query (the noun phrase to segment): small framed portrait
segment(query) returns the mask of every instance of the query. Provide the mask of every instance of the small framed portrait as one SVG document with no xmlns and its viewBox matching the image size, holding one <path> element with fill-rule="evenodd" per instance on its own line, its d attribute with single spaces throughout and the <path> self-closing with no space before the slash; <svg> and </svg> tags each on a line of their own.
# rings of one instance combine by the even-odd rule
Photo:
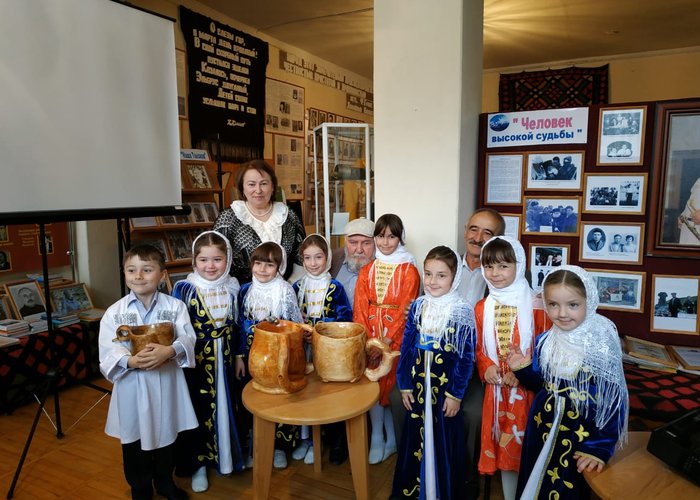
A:
<svg viewBox="0 0 700 500">
<path fill-rule="evenodd" d="M 312 107 L 309 111 L 309 128 L 312 129 L 319 125 L 318 116 L 318 110 L 313 108 Z"/>
<path fill-rule="evenodd" d="M 486 189 L 485 204 L 497 204 L 502 205 L 506 204 L 515 205 L 520 205 L 522 202 L 522 186 L 523 154 L 488 154 L 486 160 L 487 164 L 486 173 Z"/>
<path fill-rule="evenodd" d="M 542 288 L 543 281 L 546 275 L 560 267 L 569 263 L 569 257 L 570 245 L 550 244 L 541 244 L 530 244 L 529 249 L 530 258 L 529 263 L 529 267 L 532 278 L 532 289 L 539 292 Z"/>
<path fill-rule="evenodd" d="M 643 159 L 646 106 L 630 108 L 600 108 L 600 115 L 597 165 L 642 165 Z"/>
<path fill-rule="evenodd" d="M 205 165 L 201 164 L 185 164 L 185 170 L 187 175 L 189 189 L 214 189 Z"/>
<path fill-rule="evenodd" d="M 12 271 L 12 258 L 10 250 L 0 250 L 0 273 Z"/>
<path fill-rule="evenodd" d="M 646 273 L 639 272 L 614 271 L 598 269 L 586 269 L 593 279 L 598 292 L 599 304 L 600 309 L 620 310 L 639 313 L 643 312 L 644 297 Z"/>
<path fill-rule="evenodd" d="M 132 240 L 132 246 L 143 244 L 147 244 L 153 246 L 163 253 L 164 259 L 166 263 L 170 262 L 170 256 L 167 250 L 165 242 L 162 238 L 142 238 L 144 239 Z"/>
<path fill-rule="evenodd" d="M 50 293 L 52 310 L 59 315 L 63 315 L 76 312 L 94 308 L 94 306 L 87 289 L 85 283 L 79 283 L 59 287 L 51 288 Z"/>
<path fill-rule="evenodd" d="M 203 207 L 203 203 L 190 203 L 191 212 L 190 217 L 192 223 L 197 224 L 206 224 L 208 221 Z"/>
<path fill-rule="evenodd" d="M 7 225 L 0 225 L 0 243 L 10 242 L 9 241 L 9 230 Z"/>
<path fill-rule="evenodd" d="M 214 223 L 218 217 L 219 213 L 218 208 L 215 202 L 203 202 L 201 204 L 208 223 Z"/>
<path fill-rule="evenodd" d="M 527 155 L 526 189 L 531 190 L 581 190 L 581 180 L 583 176 L 584 152 L 562 152 L 545 152 L 531 153 Z"/>
<path fill-rule="evenodd" d="M 327 118 L 329 123 L 335 123 L 336 119 L 335 115 L 332 113 L 328 113 Z"/>
<path fill-rule="evenodd" d="M 0 296 L 0 320 L 15 319 L 9 297 L 6 295 Z"/>
<path fill-rule="evenodd" d="M 647 173 L 641 174 L 624 175 L 614 174 L 586 174 L 585 179 L 585 198 L 584 213 L 622 213 L 643 215 L 645 210 L 647 179 Z"/>
<path fill-rule="evenodd" d="M 131 218 L 130 221 L 131 229 L 134 230 L 134 229 L 153 228 L 158 227 L 158 221 L 157 217 L 153 216 L 151 217 L 145 217 Z"/>
<path fill-rule="evenodd" d="M 323 111 L 319 111 L 319 125 L 323 124 L 327 122 L 327 112 Z"/>
<path fill-rule="evenodd" d="M 173 261 L 186 260 L 191 260 L 192 256 L 192 245 L 193 241 L 189 232 L 185 231 L 171 231 L 166 233 L 167 242 Z"/>
<path fill-rule="evenodd" d="M 505 213 L 501 214 L 505 222 L 505 228 L 504 235 L 509 236 L 515 239 L 520 239 L 521 218 L 522 218 L 521 214 L 515 214 Z"/>
<path fill-rule="evenodd" d="M 644 227 L 644 223 L 628 223 L 590 222 L 586 221 L 582 226 L 582 230 L 579 249 L 579 260 L 617 263 L 635 265 L 642 265 L 642 247 Z"/>
<path fill-rule="evenodd" d="M 546 196 L 534 197 L 524 196 L 523 233 L 538 233 L 574 236 L 578 234 L 580 215 L 580 197 L 556 197 Z"/>
<path fill-rule="evenodd" d="M 168 273 L 168 279 L 169 285 L 171 292 L 177 282 L 181 281 L 186 279 L 188 275 L 191 271 L 175 271 Z"/>
<path fill-rule="evenodd" d="M 662 332 L 699 335 L 697 309 L 700 278 L 695 276 L 652 275 L 652 287 L 653 313 L 651 317 L 651 331 Z"/>
<path fill-rule="evenodd" d="M 179 223 L 175 215 L 166 215 L 164 216 L 159 216 L 158 219 L 160 223 L 161 226 L 172 226 L 179 225 Z"/>
<path fill-rule="evenodd" d="M 16 318 L 25 320 L 30 319 L 40 319 L 42 314 L 46 313 L 46 309 L 42 290 L 36 281 L 27 280 L 4 284 L 6 293 L 10 300 Z"/>
</svg>

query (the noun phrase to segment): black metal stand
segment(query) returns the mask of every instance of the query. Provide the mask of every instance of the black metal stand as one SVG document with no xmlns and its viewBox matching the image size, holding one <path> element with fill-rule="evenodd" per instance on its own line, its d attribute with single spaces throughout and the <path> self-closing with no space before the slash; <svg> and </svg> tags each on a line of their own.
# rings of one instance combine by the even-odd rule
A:
<svg viewBox="0 0 700 500">
<path fill-rule="evenodd" d="M 11 499 L 33 439 L 41 413 L 45 411 L 46 400 L 53 393 L 54 403 L 55 423 L 51 421 L 56 430 L 56 436 L 59 440 L 64 436 L 61 417 L 60 406 L 59 385 L 62 373 L 56 351 L 55 336 L 52 319 L 49 278 L 49 271 L 45 235 L 45 223 L 39 223 L 39 241 L 43 272 L 44 290 L 46 309 L 46 317 L 48 328 L 47 335 L 51 357 L 51 365 L 47 371 L 44 383 L 45 390 L 40 398 L 35 395 L 39 405 L 35 414 L 31 429 L 27 438 L 6 498 Z M 85 381 L 78 381 L 82 384 L 103 393 L 102 397 L 86 412 L 78 418 L 74 425 L 78 422 L 107 395 L 111 394 L 110 390 Z"/>
</svg>

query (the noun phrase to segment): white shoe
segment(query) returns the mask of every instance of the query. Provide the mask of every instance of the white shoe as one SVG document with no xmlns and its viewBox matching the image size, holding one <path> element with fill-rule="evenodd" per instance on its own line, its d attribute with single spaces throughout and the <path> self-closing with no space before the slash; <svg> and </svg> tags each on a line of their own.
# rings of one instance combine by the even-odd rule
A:
<svg viewBox="0 0 700 500">
<path fill-rule="evenodd" d="M 314 464 L 314 449 L 313 445 L 310 445 L 304 458 L 304 463 L 307 464 Z"/>
<path fill-rule="evenodd" d="M 286 454 L 283 450 L 274 450 L 273 468 L 278 469 L 284 469 L 288 466 Z"/>
<path fill-rule="evenodd" d="M 197 493 L 206 491 L 208 488 L 208 483 L 206 467 L 202 466 L 192 475 L 192 483 L 191 487 L 193 492 Z"/>
<path fill-rule="evenodd" d="M 253 457 L 249 455 L 245 460 L 245 468 L 248 469 L 252 469 L 253 467 Z"/>
<path fill-rule="evenodd" d="M 388 459 L 389 457 L 397 452 L 397 448 L 396 443 L 386 443 L 384 449 L 382 460 L 382 462 Z"/>
<path fill-rule="evenodd" d="M 311 448 L 311 444 L 309 440 L 303 439 L 300 444 L 292 453 L 292 459 L 296 460 L 300 460 L 305 458 L 309 449 Z"/>
</svg>

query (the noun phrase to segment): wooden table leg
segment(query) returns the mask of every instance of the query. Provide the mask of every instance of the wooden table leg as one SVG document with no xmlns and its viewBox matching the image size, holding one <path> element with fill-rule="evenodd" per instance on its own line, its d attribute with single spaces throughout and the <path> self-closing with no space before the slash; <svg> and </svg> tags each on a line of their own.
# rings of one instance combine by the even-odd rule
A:
<svg viewBox="0 0 700 500">
<path fill-rule="evenodd" d="M 266 420 L 254 415 L 253 428 L 253 439 L 254 443 L 253 448 L 253 478 L 254 500 L 266 500 L 269 496 L 270 483 L 272 468 L 275 432 L 276 423 Z"/>
<path fill-rule="evenodd" d="M 367 421 L 365 413 L 346 420 L 346 428 L 349 456 L 354 489 L 357 500 L 367 500 L 370 498 L 369 491 L 369 470 L 368 453 L 367 430 Z"/>
<path fill-rule="evenodd" d="M 312 428 L 313 440 L 314 470 L 315 473 L 322 473 L 322 453 L 321 430 L 321 425 L 313 425 Z"/>
</svg>

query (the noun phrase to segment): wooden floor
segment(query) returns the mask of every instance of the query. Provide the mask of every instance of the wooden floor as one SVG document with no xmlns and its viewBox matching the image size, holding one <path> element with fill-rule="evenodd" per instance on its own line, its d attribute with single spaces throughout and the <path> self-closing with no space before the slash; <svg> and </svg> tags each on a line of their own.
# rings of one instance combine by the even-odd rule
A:
<svg viewBox="0 0 700 500">
<path fill-rule="evenodd" d="M 71 499 L 130 499 L 129 489 L 123 475 L 121 449 L 118 440 L 104 435 L 104 428 L 109 401 L 109 396 L 104 399 L 73 427 L 76 420 L 100 399 L 102 394 L 94 389 L 80 385 L 60 391 L 60 406 L 65 436 L 57 440 L 54 430 L 46 416 L 42 415 L 13 496 L 16 500 Z M 354 498 L 349 462 L 336 467 L 329 463 L 325 454 L 322 474 L 314 474 L 312 465 L 306 465 L 301 461 L 292 461 L 287 469 L 273 472 L 270 498 L 282 500 L 293 499 L 321 500 Z M 11 415 L 0 415 L 0 496 L 6 496 L 38 405 L 29 404 L 18 409 Z M 216 498 L 252 499 L 252 470 L 234 476 L 222 477 L 210 472 L 210 488 L 206 493 L 191 493 L 189 479 L 176 478 L 176 482 L 195 499 Z M 370 489 L 373 499 L 387 499 L 390 495 L 395 463 L 395 456 L 381 464 L 370 466 Z M 500 485 L 496 479 L 493 484 L 491 499 L 501 499 Z M 53 398 L 46 407 L 53 418 Z M 105 381 L 98 379 L 97 384 L 109 387 Z"/>
</svg>

